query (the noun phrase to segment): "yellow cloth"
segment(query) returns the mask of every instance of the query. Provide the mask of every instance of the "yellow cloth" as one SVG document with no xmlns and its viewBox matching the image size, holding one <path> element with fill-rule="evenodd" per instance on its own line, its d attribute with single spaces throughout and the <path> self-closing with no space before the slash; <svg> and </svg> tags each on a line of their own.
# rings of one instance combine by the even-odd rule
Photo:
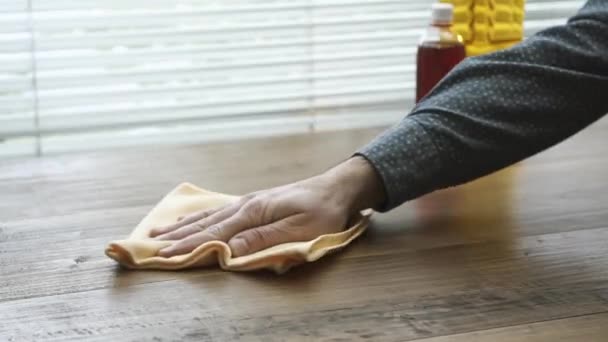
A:
<svg viewBox="0 0 608 342">
<path fill-rule="evenodd" d="M 186 182 L 177 187 L 162 199 L 156 206 L 138 225 L 126 240 L 121 240 L 110 242 L 105 251 L 106 255 L 126 267 L 134 269 L 150 269 L 175 270 L 219 264 L 222 269 L 232 271 L 248 271 L 260 269 L 269 269 L 281 274 L 299 263 L 316 261 L 329 252 L 337 250 L 347 245 L 364 232 L 369 222 L 370 211 L 365 212 L 352 219 L 353 225 L 346 230 L 338 233 L 323 235 L 311 241 L 281 244 L 249 255 L 233 258 L 229 247 L 226 243 L 219 241 L 211 241 L 204 244 L 187 254 L 168 258 L 157 256 L 157 252 L 161 249 L 172 244 L 172 241 L 158 241 L 149 237 L 150 229 L 175 223 L 178 217 L 203 209 L 217 207 L 238 199 L 239 197 L 206 191 Z"/>
</svg>

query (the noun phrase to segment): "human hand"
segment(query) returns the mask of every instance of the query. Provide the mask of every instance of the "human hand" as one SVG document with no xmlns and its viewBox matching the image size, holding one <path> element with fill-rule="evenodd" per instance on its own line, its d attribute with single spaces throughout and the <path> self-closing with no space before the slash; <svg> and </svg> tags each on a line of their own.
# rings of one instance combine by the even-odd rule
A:
<svg viewBox="0 0 608 342">
<path fill-rule="evenodd" d="M 298 182 L 246 195 L 236 202 L 223 207 L 200 211 L 180 219 L 175 224 L 165 227 L 154 228 L 151 232 L 151 236 L 160 240 L 177 240 L 174 244 L 158 252 L 160 256 L 169 257 L 188 253 L 208 241 L 217 240 L 227 242 L 234 256 L 247 255 L 269 247 L 284 243 L 311 240 L 321 235 L 338 232 L 344 229 L 350 216 L 357 211 L 371 207 L 379 206 L 383 199 L 384 193 L 381 183 L 371 166 L 362 157 L 355 157 L 321 175 Z"/>
</svg>

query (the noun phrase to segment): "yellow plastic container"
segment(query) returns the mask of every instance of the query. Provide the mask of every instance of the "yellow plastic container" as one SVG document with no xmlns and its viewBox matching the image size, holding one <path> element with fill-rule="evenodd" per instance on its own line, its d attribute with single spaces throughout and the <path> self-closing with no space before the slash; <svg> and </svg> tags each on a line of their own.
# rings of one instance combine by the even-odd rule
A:
<svg viewBox="0 0 608 342">
<path fill-rule="evenodd" d="M 466 46 L 467 56 L 473 56 L 487 53 L 506 48 L 523 40 L 523 28 L 525 0 L 439 0 L 442 2 L 452 3 L 454 6 L 454 31 L 462 36 Z"/>
</svg>

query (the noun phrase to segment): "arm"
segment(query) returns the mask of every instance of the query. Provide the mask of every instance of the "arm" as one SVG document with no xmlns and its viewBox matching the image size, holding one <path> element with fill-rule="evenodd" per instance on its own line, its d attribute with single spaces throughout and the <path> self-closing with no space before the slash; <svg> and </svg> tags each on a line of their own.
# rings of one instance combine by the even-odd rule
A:
<svg viewBox="0 0 608 342">
<path fill-rule="evenodd" d="M 158 239 L 180 240 L 159 253 L 166 257 L 187 253 L 201 244 L 211 240 L 227 241 L 236 256 L 247 254 L 281 243 L 307 240 L 342 229 L 353 211 L 370 207 L 388 210 L 408 200 L 437 189 L 466 182 L 516 162 L 561 141 L 590 124 L 608 111 L 608 0 L 591 0 L 567 25 L 544 31 L 513 48 L 486 56 L 468 59 L 447 76 L 402 122 L 384 133 L 358 152 L 358 156 L 354 157 L 322 175 L 284 186 L 254 193 L 227 207 L 195 213 L 172 226 L 156 228 L 151 234 Z"/>
<path fill-rule="evenodd" d="M 580 12 L 565 25 L 543 31 L 510 49 L 484 56 L 467 59 L 457 67 L 399 124 L 386 132 L 357 153 L 374 165 L 384 184 L 387 200 L 380 209 L 388 210 L 406 201 L 437 189 L 460 184 L 490 173 L 537 153 L 573 135 L 608 112 L 608 0 L 590 0 Z"/>
</svg>

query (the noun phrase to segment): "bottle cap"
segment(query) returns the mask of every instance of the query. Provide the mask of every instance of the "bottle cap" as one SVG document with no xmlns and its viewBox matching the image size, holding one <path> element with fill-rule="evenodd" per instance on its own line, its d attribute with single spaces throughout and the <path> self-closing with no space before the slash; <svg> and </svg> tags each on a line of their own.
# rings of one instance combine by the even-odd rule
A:
<svg viewBox="0 0 608 342">
<path fill-rule="evenodd" d="M 454 9 L 453 5 L 450 3 L 436 3 L 432 5 L 432 22 L 439 24 L 451 24 L 453 19 Z"/>
</svg>

